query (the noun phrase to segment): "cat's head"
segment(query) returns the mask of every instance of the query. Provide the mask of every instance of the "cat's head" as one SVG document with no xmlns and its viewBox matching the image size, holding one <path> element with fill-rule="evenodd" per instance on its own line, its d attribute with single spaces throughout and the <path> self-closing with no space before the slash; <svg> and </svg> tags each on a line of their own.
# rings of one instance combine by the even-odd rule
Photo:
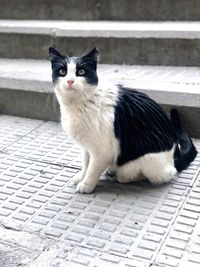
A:
<svg viewBox="0 0 200 267">
<path fill-rule="evenodd" d="M 98 82 L 98 78 L 96 70 L 97 70 L 97 62 L 99 53 L 97 49 L 95 48 L 85 55 L 78 57 L 70 57 L 62 55 L 54 48 L 50 47 L 49 50 L 49 54 L 51 62 L 52 68 L 52 76 L 55 87 L 56 93 L 59 98 L 71 99 L 77 97 L 83 96 L 87 96 L 93 92 L 97 86 Z"/>
</svg>

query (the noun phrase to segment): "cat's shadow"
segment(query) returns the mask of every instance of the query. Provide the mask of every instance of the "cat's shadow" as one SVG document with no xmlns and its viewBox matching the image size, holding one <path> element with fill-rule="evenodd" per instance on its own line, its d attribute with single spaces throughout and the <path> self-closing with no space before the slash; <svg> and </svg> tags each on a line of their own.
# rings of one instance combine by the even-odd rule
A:
<svg viewBox="0 0 200 267">
<path fill-rule="evenodd" d="M 114 192 L 122 194 L 127 194 L 127 192 L 144 192 L 148 190 L 159 189 L 157 188 L 162 188 L 168 185 L 169 184 L 154 184 L 150 183 L 147 179 L 144 180 L 127 183 L 120 183 L 113 177 L 104 177 L 104 178 L 100 180 L 97 186 L 94 191 L 95 194 L 101 194 L 102 192 L 107 193 L 111 192 L 114 193 Z"/>
</svg>

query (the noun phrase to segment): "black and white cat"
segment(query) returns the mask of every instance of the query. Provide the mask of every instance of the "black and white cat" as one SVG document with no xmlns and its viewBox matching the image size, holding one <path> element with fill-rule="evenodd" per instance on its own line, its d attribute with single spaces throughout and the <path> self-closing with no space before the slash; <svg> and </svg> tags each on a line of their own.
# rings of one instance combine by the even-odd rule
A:
<svg viewBox="0 0 200 267">
<path fill-rule="evenodd" d="M 158 104 L 146 95 L 133 89 L 115 85 L 97 77 L 97 68 L 98 50 L 95 48 L 86 55 L 79 57 L 71 57 L 63 56 L 53 48 L 48 48 L 52 66 L 52 75 L 55 88 L 55 92 L 60 105 L 62 126 L 66 133 L 76 141 L 83 148 L 83 164 L 82 171 L 73 179 L 77 186 L 77 191 L 81 193 L 89 193 L 93 191 L 101 174 L 108 169 L 112 170 L 116 174 L 118 182 L 126 183 L 138 180 L 145 176 L 150 182 L 158 184 L 164 183 L 169 181 L 179 172 L 186 168 L 194 159 L 197 152 L 191 140 L 185 131 L 181 128 L 177 111 L 172 109 L 171 114 L 171 122 Z"/>
</svg>

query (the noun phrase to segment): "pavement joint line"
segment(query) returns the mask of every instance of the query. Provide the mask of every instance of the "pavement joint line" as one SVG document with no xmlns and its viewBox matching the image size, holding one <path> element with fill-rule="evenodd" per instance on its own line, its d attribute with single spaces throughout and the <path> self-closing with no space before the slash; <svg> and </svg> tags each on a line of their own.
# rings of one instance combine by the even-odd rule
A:
<svg viewBox="0 0 200 267">
<path fill-rule="evenodd" d="M 37 160 L 34 158 L 29 157 L 31 158 L 22 157 L 24 156 L 13 155 L 8 152 L 8 153 L 5 152 L 0 150 L 0 153 L 4 155 L 11 156 L 15 157 L 14 158 L 27 160 L 35 162 L 40 163 L 48 164 L 53 166 L 57 166 L 70 169 L 79 170 L 80 172 L 81 168 L 75 166 L 71 166 L 63 163 L 64 164 L 59 163 L 55 163 L 43 160 Z M 14 141 L 12 144 L 15 143 Z M 19 141 L 21 139 L 20 137 Z M 9 146 L 10 145 L 6 146 L 9 147 Z"/>
<path fill-rule="evenodd" d="M 34 158 L 27 158 L 24 156 L 12 155 L 12 154 L 8 152 L 8 153 L 4 151 L 3 150 L 8 147 L 14 143 L 18 142 L 21 139 L 26 136 L 26 135 L 8 145 L 2 150 L 0 150 L 0 153 L 9 156 L 13 156 L 15 158 L 29 160 L 35 162 L 47 164 L 54 166 L 57 166 L 69 169 L 81 171 L 81 168 L 80 168 L 76 166 L 71 166 L 64 163 L 55 163 L 48 161 L 42 160 L 38 160 Z M 197 171 L 194 176 L 192 184 L 188 185 L 187 183 L 177 181 L 176 178 L 174 181 L 173 179 L 173 184 L 179 185 L 182 186 L 187 186 L 188 188 L 192 188 L 197 178 L 200 171 L 200 167 L 198 171 L 198 168 Z M 31 130 L 27 135 L 32 132 Z M 37 129 L 38 127 L 34 128 Z"/>
<path fill-rule="evenodd" d="M 189 184 L 189 185 L 183 182 L 176 181 L 178 180 L 176 179 L 172 182 L 177 185 L 184 185 L 188 187 L 189 188 L 193 188 L 194 185 L 197 179 L 200 172 L 200 166 L 196 171 L 196 172 L 193 179 L 192 180 L 192 184 Z"/>
<path fill-rule="evenodd" d="M 182 208 L 181 209 L 179 217 L 177 219 L 173 228 L 171 228 L 171 234 L 168 239 L 164 245 L 164 247 L 161 251 L 161 255 L 159 256 L 167 255 L 167 254 L 164 254 L 165 249 L 170 246 L 168 242 L 171 239 L 175 240 L 174 239 L 173 233 L 177 231 L 177 226 L 181 224 L 182 224 L 182 222 L 178 220 L 182 216 L 184 216 L 183 212 L 188 210 L 190 212 L 194 215 L 195 213 L 195 221 L 194 226 L 192 231 L 187 233 L 188 237 L 187 241 L 182 238 L 179 239 L 178 244 L 182 242 L 185 243 L 185 247 L 182 251 L 183 255 L 181 257 L 181 262 L 179 258 L 179 260 L 176 264 L 176 266 L 199 266 L 199 260 L 193 263 L 191 260 L 192 255 L 194 256 L 200 253 L 199 247 L 196 247 L 196 252 L 195 249 L 195 245 L 199 245 L 200 244 L 198 240 L 199 234 L 199 228 L 197 228 L 200 222 L 200 211 L 195 209 L 195 206 L 199 208 L 199 200 L 197 205 L 194 204 L 192 208 L 187 209 L 187 204 L 191 197 L 192 198 L 200 199 L 196 196 L 197 197 L 193 196 L 193 193 L 197 191 L 198 192 L 200 179 L 198 179 L 190 190 L 190 192 L 186 199 Z M 176 254 L 168 254 L 169 258 L 170 257 L 171 257 L 171 261 L 175 260 L 176 256 Z M 180 248 L 177 246 L 171 247 L 176 251 Z M 192 220 L 192 215 L 188 217 Z M 158 259 L 159 261 L 159 257 L 158 255 Z M 170 262 L 169 265 L 171 266 Z M 199 173 L 200 175 L 200 170 Z M 180 249 L 181 251 L 181 246 Z"/>
<path fill-rule="evenodd" d="M 173 226 L 174 225 L 175 225 L 176 220 L 179 215 L 180 212 L 182 207 L 183 207 L 185 202 L 186 202 L 187 198 L 188 197 L 191 190 L 191 187 L 190 190 L 187 190 L 187 196 L 185 196 L 185 198 L 182 203 L 182 205 L 180 205 L 176 214 L 176 215 L 171 223 L 171 226 L 169 228 L 167 233 L 160 246 L 156 254 L 152 263 L 152 265 L 157 263 L 156 262 L 157 258 L 163 247 L 165 243 L 165 241 L 166 241 Z"/>
<path fill-rule="evenodd" d="M 195 183 L 196 182 L 193 182 L 193 184 L 189 186 L 187 186 L 188 188 L 187 187 L 188 191 L 187 189 L 186 194 L 184 197 L 183 201 L 179 207 L 178 206 L 178 210 L 175 217 L 174 218 L 171 224 L 171 227 L 169 227 L 168 232 L 162 242 L 159 248 L 159 249 L 156 254 L 153 262 L 152 263 L 153 266 L 155 264 L 159 266 L 164 266 L 164 267 L 166 266 L 157 264 L 156 263 L 157 258 L 159 254 L 162 250 L 168 237 L 169 237 L 169 234 L 171 231 L 176 222 L 177 219 L 180 214 L 180 212 L 184 206 L 187 201 L 190 194 L 192 190 Z M 198 168 L 196 173 L 195 176 L 196 177 L 194 181 L 197 179 L 199 174 L 200 174 L 200 168 Z"/>
<path fill-rule="evenodd" d="M 15 140 L 6 146 L 2 149 L 0 150 L 4 152 L 5 149 L 6 151 L 6 147 L 7 148 L 11 145 L 17 142 L 25 137 L 36 130 L 37 129 L 41 127 L 45 122 L 43 121 L 41 121 L 41 124 L 40 124 L 33 129 L 26 133 L 26 134 Z M 6 152 L 5 154 L 7 154 Z"/>
<path fill-rule="evenodd" d="M 65 168 L 77 170 L 81 170 L 81 168 L 74 166 L 70 166 L 64 163 L 65 164 L 59 163 L 55 163 L 48 161 L 42 160 L 38 160 L 34 158 L 27 158 L 22 156 L 14 155 L 13 156 L 14 157 L 20 159 L 30 160 L 30 161 L 42 163 L 48 164 L 53 166 L 57 166 Z M 43 123 L 41 125 L 32 130 L 28 133 L 17 140 L 16 140 L 10 144 L 6 146 L 3 150 L 8 147 L 14 143 L 18 142 L 21 139 L 29 134 L 36 129 L 40 127 Z M 183 182 L 181 182 L 174 180 L 174 182 L 172 183 L 179 185 L 187 185 L 188 187 L 192 187 L 192 185 L 189 185 Z M 12 156 L 12 155 L 11 153 L 7 153 L 4 151 L 0 151 L 0 153 L 4 154 L 10 156 L 8 155 Z M 197 171 L 195 175 L 195 179 L 193 179 L 193 183 L 191 184 L 194 184 L 196 179 L 198 175 L 198 168 Z"/>
<path fill-rule="evenodd" d="M 30 160 L 35 162 L 46 163 L 51 165 L 56 166 L 64 167 L 69 169 L 82 170 L 78 167 L 74 166 L 70 166 L 66 164 L 55 163 L 43 160 L 37 160 L 34 158 L 27 158 L 22 156 L 14 155 L 15 158 L 24 159 Z M 38 129 L 46 123 L 46 121 L 42 121 L 41 119 L 41 123 L 33 129 L 26 133 L 26 134 L 15 140 L 6 146 L 2 149 L 1 148 L 0 153 L 7 155 L 11 155 L 11 153 L 5 151 L 8 147 L 16 143 L 20 140 L 27 136 L 33 132 Z M 46 133 L 48 130 L 47 128 Z M 39 134 L 41 135 L 44 133 Z M 53 126 L 52 127 L 53 129 Z M 38 138 L 38 135 L 37 136 Z M 67 135 L 66 136 L 67 138 Z"/>
</svg>

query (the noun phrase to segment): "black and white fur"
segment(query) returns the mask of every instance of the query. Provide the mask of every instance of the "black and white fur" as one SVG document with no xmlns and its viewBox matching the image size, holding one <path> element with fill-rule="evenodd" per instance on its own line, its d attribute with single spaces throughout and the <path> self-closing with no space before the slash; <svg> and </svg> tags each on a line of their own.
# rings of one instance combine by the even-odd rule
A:
<svg viewBox="0 0 200 267">
<path fill-rule="evenodd" d="M 169 181 L 179 172 L 186 168 L 195 157 L 197 153 L 195 147 L 185 131 L 181 128 L 177 111 L 172 109 L 171 114 L 171 122 L 158 104 L 146 95 L 133 89 L 115 85 L 105 81 L 97 76 L 97 66 L 98 50 L 95 48 L 86 55 L 79 57 L 71 57 L 63 56 L 53 48 L 49 48 L 49 53 L 52 65 L 52 75 L 55 88 L 55 92 L 60 105 L 62 126 L 66 133 L 74 139 L 83 149 L 83 164 L 82 171 L 73 179 L 77 186 L 77 191 L 81 193 L 89 193 L 93 191 L 98 181 L 101 174 L 108 169 L 115 173 L 119 182 L 126 183 L 138 180 L 145 177 L 152 183 L 164 183 Z"/>
</svg>

